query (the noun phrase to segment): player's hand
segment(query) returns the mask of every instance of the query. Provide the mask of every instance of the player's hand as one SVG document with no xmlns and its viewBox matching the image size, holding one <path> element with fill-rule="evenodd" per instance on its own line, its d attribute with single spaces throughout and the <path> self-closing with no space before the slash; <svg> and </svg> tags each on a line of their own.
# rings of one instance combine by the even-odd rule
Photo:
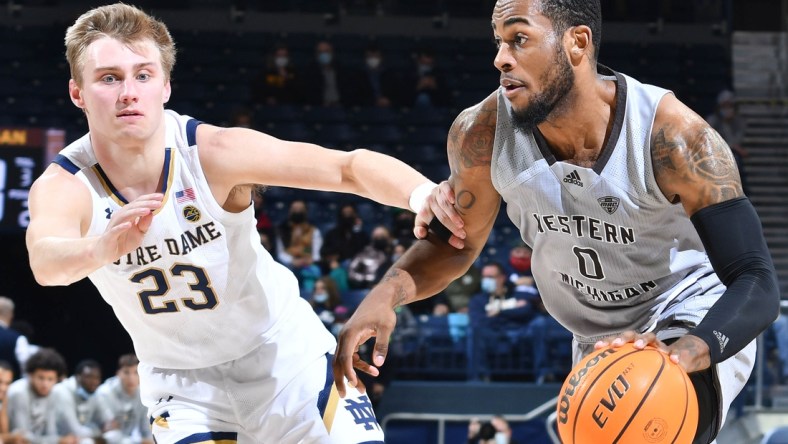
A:
<svg viewBox="0 0 788 444">
<path fill-rule="evenodd" d="M 360 370 L 373 376 L 379 376 L 378 368 L 384 364 L 388 350 L 390 337 L 396 324 L 396 314 L 385 298 L 381 296 L 382 291 L 376 292 L 374 288 L 364 299 L 353 315 L 343 327 L 339 335 L 333 362 L 333 371 L 335 383 L 340 396 L 345 397 L 345 377 L 349 385 L 363 389 L 354 369 Z M 360 346 L 374 335 L 375 341 L 372 356 L 372 364 L 363 361 L 359 356 L 358 351 Z"/>
<path fill-rule="evenodd" d="M 463 228 L 464 222 L 454 207 L 455 201 L 455 196 L 451 187 L 447 181 L 443 181 L 431 191 L 420 211 L 417 213 L 414 226 L 414 234 L 416 238 L 423 239 L 427 237 L 429 223 L 436 217 L 448 229 L 453 233 L 449 240 L 449 244 L 458 249 L 464 248 L 464 241 L 466 234 Z"/>
<path fill-rule="evenodd" d="M 103 262 L 112 262 L 134 250 L 140 246 L 143 238 L 150 226 L 153 218 L 153 212 L 161 207 L 164 195 L 160 193 L 155 193 L 141 196 L 113 212 L 107 228 L 98 241 L 95 255 Z"/>
<path fill-rule="evenodd" d="M 684 370 L 688 373 L 703 370 L 710 367 L 711 364 L 709 350 L 707 344 L 698 337 L 690 335 L 685 335 L 669 345 L 666 344 L 658 339 L 655 333 L 651 332 L 641 334 L 635 331 L 628 331 L 616 336 L 604 338 L 596 343 L 594 348 L 597 349 L 609 346 L 617 347 L 629 342 L 633 342 L 633 346 L 638 349 L 642 349 L 649 345 L 653 346 L 668 354 L 672 362 L 681 365 Z"/>
</svg>

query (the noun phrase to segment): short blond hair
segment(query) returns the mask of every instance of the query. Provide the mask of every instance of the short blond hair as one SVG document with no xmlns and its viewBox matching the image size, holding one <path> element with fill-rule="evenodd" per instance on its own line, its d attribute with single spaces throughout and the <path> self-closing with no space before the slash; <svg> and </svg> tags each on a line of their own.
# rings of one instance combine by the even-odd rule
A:
<svg viewBox="0 0 788 444">
<path fill-rule="evenodd" d="M 152 40 L 159 50 L 161 55 L 161 64 L 168 81 L 175 63 L 176 51 L 174 42 L 165 24 L 149 15 L 136 7 L 121 3 L 117 3 L 92 9 L 82 15 L 67 30 L 65 38 L 66 52 L 66 57 L 70 67 L 71 75 L 78 85 L 82 85 L 82 70 L 84 66 L 85 51 L 90 44 L 102 37 L 108 37 L 113 38 L 128 45 L 133 45 L 147 39 Z"/>
</svg>

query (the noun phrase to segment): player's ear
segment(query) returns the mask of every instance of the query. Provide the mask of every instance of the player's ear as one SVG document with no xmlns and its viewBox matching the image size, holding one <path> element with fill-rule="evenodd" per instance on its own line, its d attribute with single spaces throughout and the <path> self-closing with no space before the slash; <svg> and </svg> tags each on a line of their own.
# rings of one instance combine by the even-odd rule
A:
<svg viewBox="0 0 788 444">
<path fill-rule="evenodd" d="M 72 103 L 79 108 L 84 110 L 85 106 L 84 101 L 81 95 L 81 89 L 77 83 L 74 79 L 69 79 L 69 95 Z"/>
<path fill-rule="evenodd" d="M 573 63 L 579 62 L 582 57 L 592 51 L 592 31 L 587 25 L 579 25 L 570 28 L 568 31 L 569 36 L 571 40 L 571 44 L 569 52 L 569 55 Z"/>
<path fill-rule="evenodd" d="M 163 103 L 166 103 L 165 104 L 169 101 L 171 94 L 171 85 L 170 80 L 167 80 L 164 86 L 163 99 Z"/>
</svg>

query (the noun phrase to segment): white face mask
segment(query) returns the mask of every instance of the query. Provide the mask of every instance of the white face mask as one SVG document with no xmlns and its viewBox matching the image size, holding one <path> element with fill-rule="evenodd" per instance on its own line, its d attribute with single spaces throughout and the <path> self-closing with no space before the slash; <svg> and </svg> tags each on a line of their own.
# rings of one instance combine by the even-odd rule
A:
<svg viewBox="0 0 788 444">
<path fill-rule="evenodd" d="M 313 296 L 313 300 L 317 303 L 325 303 L 328 299 L 328 294 L 326 293 L 315 293 Z"/>
<path fill-rule="evenodd" d="M 496 278 L 490 277 L 483 277 L 481 281 L 481 290 L 486 293 L 492 294 L 497 290 L 497 285 Z"/>
<path fill-rule="evenodd" d="M 372 69 L 375 69 L 379 67 L 381 62 L 381 59 L 377 57 L 370 57 L 366 59 L 367 66 Z"/>
<path fill-rule="evenodd" d="M 508 438 L 504 432 L 497 432 L 495 435 L 495 444 L 508 444 L 509 442 Z"/>
<path fill-rule="evenodd" d="M 274 63 L 277 68 L 283 68 L 287 66 L 289 62 L 289 58 L 285 56 L 275 57 Z"/>
</svg>

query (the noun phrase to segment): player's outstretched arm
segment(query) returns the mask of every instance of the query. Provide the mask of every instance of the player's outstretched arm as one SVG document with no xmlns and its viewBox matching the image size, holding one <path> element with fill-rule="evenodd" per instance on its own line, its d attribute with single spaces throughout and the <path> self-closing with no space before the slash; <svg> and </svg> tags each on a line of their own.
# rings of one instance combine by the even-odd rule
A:
<svg viewBox="0 0 788 444">
<path fill-rule="evenodd" d="M 197 132 L 197 141 L 200 148 L 200 158 L 207 177 L 219 200 L 237 185 L 256 184 L 351 193 L 365 197 L 386 205 L 407 209 L 418 212 L 431 189 L 435 184 L 414 169 L 396 158 L 364 149 L 359 149 L 348 152 L 324 148 L 314 144 L 285 141 L 253 130 L 241 128 L 221 128 L 209 125 L 199 125 Z M 448 226 L 457 237 L 465 236 L 460 228 Z"/>
<path fill-rule="evenodd" d="M 731 150 L 723 139 L 702 119 L 671 95 L 667 95 L 660 103 L 652 132 L 652 157 L 656 180 L 665 197 L 675 203 L 681 203 L 696 229 L 715 271 L 727 289 L 697 327 L 669 347 L 673 356 L 688 371 L 702 370 L 731 356 L 743 348 L 775 320 L 779 312 L 779 293 L 776 274 L 763 234 L 759 218 L 750 201 L 743 195 L 740 178 Z"/>
<path fill-rule="evenodd" d="M 83 278 L 100 267 L 121 257 L 139 246 L 145 232 L 149 227 L 155 210 L 161 205 L 162 194 L 154 194 L 141 196 L 113 213 L 107 230 L 100 236 L 84 237 L 91 223 L 93 210 L 90 194 L 86 186 L 76 177 L 59 166 L 51 165 L 32 185 L 28 200 L 30 221 L 26 234 L 30 265 L 37 282 L 42 285 L 67 285 Z"/>
<path fill-rule="evenodd" d="M 335 381 L 340 394 L 344 395 L 344 377 L 352 386 L 357 384 L 355 368 L 373 375 L 378 375 L 377 367 L 383 364 L 387 354 L 389 337 L 395 326 L 396 319 L 394 308 L 411 302 L 429 297 L 444 289 L 449 283 L 467 271 L 484 246 L 500 207 L 500 197 L 491 182 L 490 167 L 496 112 L 494 95 L 490 100 L 463 112 L 456 120 L 449 133 L 448 150 L 451 173 L 449 181 L 457 196 L 454 208 L 462 216 L 467 236 L 462 249 L 454 248 L 432 231 L 422 240 L 416 241 L 392 267 L 381 281 L 364 299 L 354 314 L 341 330 L 333 365 Z M 375 341 L 372 364 L 360 360 L 357 353 L 358 347 L 374 335 Z"/>
</svg>

